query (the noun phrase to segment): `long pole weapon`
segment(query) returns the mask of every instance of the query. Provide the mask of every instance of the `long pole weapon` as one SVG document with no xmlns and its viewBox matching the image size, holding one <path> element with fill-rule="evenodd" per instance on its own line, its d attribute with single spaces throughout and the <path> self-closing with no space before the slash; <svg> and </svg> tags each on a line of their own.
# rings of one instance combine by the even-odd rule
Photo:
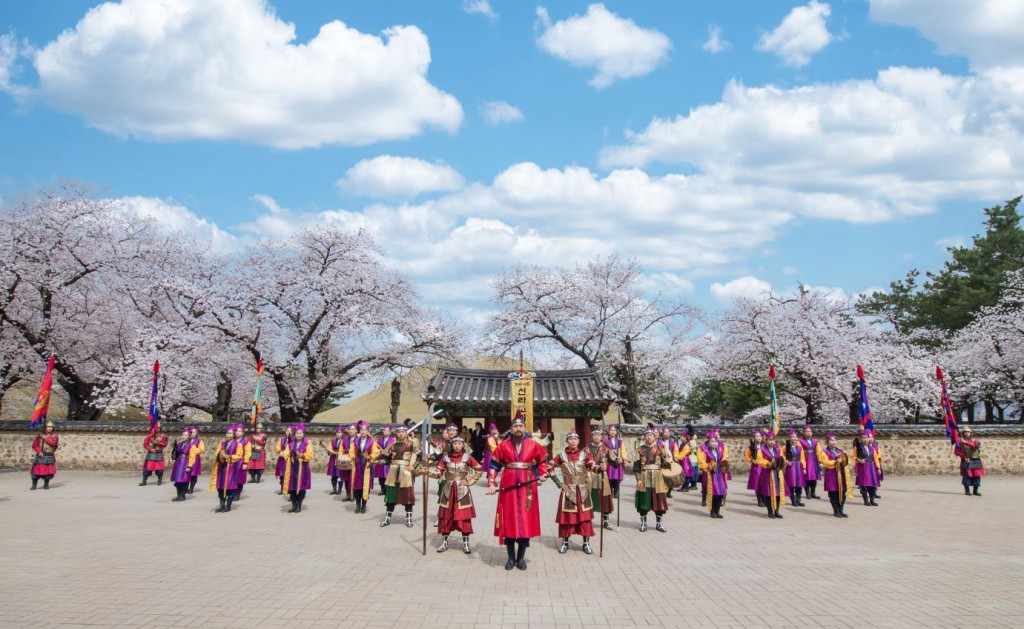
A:
<svg viewBox="0 0 1024 629">
<path fill-rule="evenodd" d="M 428 495 L 428 477 L 427 470 L 429 451 L 429 435 L 435 409 L 435 403 L 431 403 L 428 409 L 427 416 L 420 422 L 421 434 L 421 442 L 423 473 L 422 492 L 423 513 L 422 534 L 422 554 L 426 556 L 427 536 L 427 523 L 428 515 L 427 511 Z"/>
</svg>

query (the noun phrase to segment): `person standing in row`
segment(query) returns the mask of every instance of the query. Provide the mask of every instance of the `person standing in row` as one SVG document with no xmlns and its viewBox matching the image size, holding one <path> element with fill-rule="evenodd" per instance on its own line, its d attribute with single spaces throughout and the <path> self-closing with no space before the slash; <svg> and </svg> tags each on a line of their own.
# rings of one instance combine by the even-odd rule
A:
<svg viewBox="0 0 1024 629">
<path fill-rule="evenodd" d="M 31 490 L 36 490 L 39 478 L 43 480 L 43 490 L 49 490 L 49 484 L 56 472 L 55 452 L 59 447 L 59 436 L 55 430 L 55 424 L 48 419 L 44 424 L 43 431 L 33 439 L 32 448 L 35 453 L 30 470 Z"/>
<path fill-rule="evenodd" d="M 437 478 L 443 478 L 445 491 L 439 496 L 437 517 L 438 523 L 438 531 L 442 536 L 442 542 L 436 552 L 445 552 L 448 548 L 450 535 L 454 530 L 462 533 L 463 549 L 464 554 L 471 554 L 470 537 L 473 532 L 472 522 L 476 515 L 470 487 L 478 481 L 484 472 L 483 467 L 466 451 L 464 438 L 456 435 L 451 442 L 451 452 L 442 456 L 438 461 L 436 471 L 432 474 Z M 411 526 L 411 510 L 407 516 L 407 525 Z"/>
<path fill-rule="evenodd" d="M 304 436 L 304 425 L 300 423 L 295 426 L 293 438 L 289 440 L 285 450 L 285 466 L 284 475 L 285 481 L 282 493 L 288 495 L 292 506 L 288 513 L 300 513 L 307 490 L 311 489 L 311 475 L 310 464 L 314 455 L 312 441 Z"/>
<path fill-rule="evenodd" d="M 728 464 L 727 451 L 719 447 L 719 440 L 717 431 L 711 430 L 706 433 L 706 442 L 698 448 L 697 455 L 698 467 L 706 477 L 707 492 L 711 497 L 711 502 L 709 514 L 712 519 L 723 519 L 720 508 L 724 505 L 728 491 Z"/>
<path fill-rule="evenodd" d="M 656 531 L 667 532 L 663 522 L 663 517 L 668 508 L 667 495 L 668 487 L 661 470 L 671 468 L 671 455 L 656 443 L 656 434 L 653 428 L 648 428 L 643 435 L 643 442 L 637 446 L 637 463 L 639 467 L 635 497 L 635 507 L 640 517 L 640 532 L 647 531 L 647 514 L 654 510 L 656 517 Z"/>
<path fill-rule="evenodd" d="M 676 459 L 678 449 L 679 445 L 676 439 L 672 437 L 670 428 L 663 425 L 660 432 L 659 438 L 657 442 L 658 446 L 660 447 L 668 453 L 671 459 Z M 666 494 L 667 498 L 672 498 L 672 489 L 670 486 Z"/>
<path fill-rule="evenodd" d="M 549 465 L 549 475 L 553 475 L 556 470 L 560 471 L 562 478 L 555 520 L 559 527 L 559 535 L 561 542 L 559 553 L 564 554 L 570 549 L 570 537 L 577 534 L 583 539 L 582 549 L 585 554 L 594 554 L 589 542 L 594 535 L 593 520 L 594 505 L 591 490 L 591 471 L 597 468 L 597 463 L 588 451 L 580 451 L 580 437 L 574 430 L 566 434 L 566 448 L 554 456 Z"/>
<path fill-rule="evenodd" d="M 532 538 L 540 536 L 540 519 L 537 487 L 547 472 L 547 452 L 536 440 L 526 437 L 524 419 L 519 415 L 512 420 L 511 437 L 503 441 L 493 453 L 491 468 L 488 472 L 488 494 L 493 495 L 499 491 L 497 484 L 500 469 L 500 493 L 497 502 L 494 533 L 506 547 L 508 557 L 505 567 L 506 571 L 515 568 L 526 570 L 525 554 Z"/>
<path fill-rule="evenodd" d="M 374 464 L 372 470 L 373 476 L 379 486 L 379 495 L 383 496 L 385 492 L 385 486 L 384 482 L 388 474 L 389 464 L 389 448 L 395 443 L 396 439 L 392 434 L 392 428 L 390 422 L 384 426 L 381 436 L 376 438 L 377 444 L 382 454 L 378 462 Z"/>
<path fill-rule="evenodd" d="M 778 446 L 775 435 L 769 430 L 764 436 L 765 443 L 760 447 L 755 462 L 761 469 L 758 492 L 768 511 L 768 517 L 774 519 L 783 519 L 780 509 L 784 503 L 783 490 L 785 481 L 784 472 L 787 462 L 784 455 Z"/>
<path fill-rule="evenodd" d="M 808 454 L 803 448 L 798 437 L 798 432 L 794 429 L 788 431 L 788 440 L 784 447 L 784 454 L 787 462 L 784 472 L 786 491 L 793 506 L 798 507 L 804 507 L 802 500 L 802 492 L 806 482 L 806 471 L 809 466 L 807 460 Z"/>
<path fill-rule="evenodd" d="M 386 509 L 386 515 L 380 526 L 385 527 L 391 524 L 392 515 L 396 504 L 400 504 L 404 506 L 407 527 L 413 527 L 413 507 L 415 503 L 415 489 L 413 485 L 413 471 L 419 451 L 415 443 L 409 436 L 407 426 L 399 425 L 396 430 L 396 439 L 391 448 L 390 457 L 391 461 L 387 476 L 382 483 L 384 490 L 384 498 Z"/>
<path fill-rule="evenodd" d="M 619 487 L 625 475 L 625 468 L 626 456 L 625 445 L 618 435 L 618 426 L 612 425 L 608 427 L 608 435 L 605 439 L 605 444 L 608 449 L 609 462 L 608 465 L 608 477 L 613 494 L 613 498 L 617 499 L 619 496 Z"/>
<path fill-rule="evenodd" d="M 820 499 L 816 492 L 817 481 L 822 478 L 822 473 L 820 460 L 820 456 L 822 449 L 819 440 L 813 437 L 813 431 L 811 425 L 804 425 L 802 431 L 803 434 L 800 443 L 804 450 L 807 461 L 806 478 L 807 498 L 812 499 Z"/>
<path fill-rule="evenodd" d="M 856 472 L 856 484 L 859 488 L 865 506 L 878 506 L 876 499 L 877 488 L 880 484 L 881 465 L 880 454 L 871 430 L 862 430 L 859 436 L 854 442 L 852 457 Z"/>
<path fill-rule="evenodd" d="M 192 432 L 189 426 L 182 429 L 182 437 L 174 442 L 172 452 L 172 460 L 171 481 L 174 485 L 176 490 L 176 497 L 171 501 L 184 501 L 189 489 L 192 477 L 191 471 L 195 464 L 199 451 L 196 441 L 192 439 Z"/>
<path fill-rule="evenodd" d="M 371 474 L 372 464 L 378 459 L 380 450 L 375 440 L 371 437 L 368 424 L 362 424 L 360 430 L 358 438 L 352 442 L 348 453 L 352 462 L 351 479 L 352 492 L 356 503 L 356 513 L 366 513 L 366 504 L 373 487 L 373 478 Z"/>
<path fill-rule="evenodd" d="M 279 482 L 283 491 L 285 479 L 284 474 L 286 459 L 283 453 L 287 447 L 289 441 L 293 436 L 293 426 L 289 425 L 285 429 L 284 435 L 278 440 L 275 446 L 275 452 L 277 456 L 275 471 L 275 477 L 279 479 Z"/>
<path fill-rule="evenodd" d="M 236 472 L 237 476 L 235 496 L 236 500 L 240 499 L 247 477 L 246 475 L 248 468 L 252 452 L 252 446 L 250 438 L 245 435 L 244 424 L 237 424 L 235 428 L 235 439 L 239 444 L 242 449 L 243 455 L 241 460 L 236 467 Z"/>
<path fill-rule="evenodd" d="M 251 481 L 255 483 L 261 483 L 263 473 L 266 468 L 266 448 L 268 443 L 269 437 L 264 431 L 264 427 L 262 422 L 256 422 L 255 431 L 250 439 L 251 449 L 248 471 Z"/>
<path fill-rule="evenodd" d="M 495 423 L 490 423 L 488 429 L 488 434 L 485 440 L 485 445 L 483 455 L 482 464 L 485 470 L 489 470 L 493 453 L 497 448 L 501 442 L 501 438 Z"/>
<path fill-rule="evenodd" d="M 762 472 L 762 468 L 755 463 L 760 450 L 763 445 L 764 435 L 760 429 L 755 429 L 752 434 L 749 444 L 744 450 L 744 460 L 748 463 L 750 467 L 748 475 L 747 489 L 755 492 L 758 507 L 765 506 L 759 489 L 760 485 L 760 476 Z"/>
<path fill-rule="evenodd" d="M 218 494 L 220 506 L 214 511 L 218 513 L 231 511 L 232 503 L 236 499 L 237 483 L 242 460 L 244 456 L 244 447 L 235 439 L 235 426 L 228 426 L 224 440 L 218 444 L 211 469 L 210 491 Z"/>
<path fill-rule="evenodd" d="M 678 442 L 678 449 L 675 457 L 681 464 L 683 471 L 684 480 L 680 490 L 684 492 L 689 492 L 696 484 L 697 475 L 698 471 L 696 450 L 698 445 L 694 439 L 691 426 L 687 426 L 685 430 L 681 432 Z"/>
<path fill-rule="evenodd" d="M 818 460 L 823 469 L 822 474 L 825 490 L 828 494 L 833 510 L 834 517 L 841 518 L 848 518 L 843 509 L 851 486 L 847 455 L 838 446 L 835 433 L 827 433 L 826 438 L 827 446 L 818 453 Z"/>
<path fill-rule="evenodd" d="M 614 510 L 614 499 L 607 473 L 608 465 L 608 449 L 603 442 L 603 432 L 598 428 L 594 427 L 591 431 L 591 442 L 588 446 L 587 451 L 590 456 L 597 464 L 597 470 L 591 474 L 591 501 L 595 509 L 601 513 L 602 519 L 601 526 L 606 529 L 611 530 L 610 515 Z"/>
<path fill-rule="evenodd" d="M 339 486 L 338 496 L 343 488 L 345 492 L 345 497 L 341 502 L 349 502 L 353 501 L 353 465 L 350 453 L 353 445 L 358 439 L 358 429 L 356 424 L 351 424 L 346 427 L 345 433 L 341 438 L 338 450 L 338 459 L 336 462 Z"/>
<path fill-rule="evenodd" d="M 138 485 L 147 486 L 149 476 L 155 473 L 157 477 L 157 486 L 162 485 L 163 474 L 165 469 L 164 451 L 168 444 L 168 437 L 161 429 L 160 423 L 156 422 L 143 440 L 143 447 L 146 452 L 143 463 L 142 480 Z"/>
<path fill-rule="evenodd" d="M 986 475 L 980 453 L 981 447 L 980 441 L 974 439 L 972 429 L 966 425 L 960 432 L 961 438 L 958 446 L 954 451 L 960 459 L 960 465 L 961 477 L 965 495 L 970 495 L 973 487 L 973 495 L 981 496 L 980 490 L 981 478 Z"/>
<path fill-rule="evenodd" d="M 196 450 L 196 454 L 195 459 L 190 471 L 190 477 L 188 494 L 193 494 L 195 486 L 202 472 L 202 460 L 201 456 L 205 451 L 205 443 L 200 437 L 200 431 L 198 426 L 192 425 L 190 433 L 191 433 L 192 445 Z"/>
<path fill-rule="evenodd" d="M 341 443 L 345 430 L 344 426 L 338 425 L 336 428 L 335 437 L 326 444 L 320 441 L 320 445 L 328 452 L 328 460 L 326 468 L 326 473 L 330 479 L 332 489 L 329 495 L 339 495 L 339 469 L 337 465 L 338 456 L 341 450 Z"/>
</svg>

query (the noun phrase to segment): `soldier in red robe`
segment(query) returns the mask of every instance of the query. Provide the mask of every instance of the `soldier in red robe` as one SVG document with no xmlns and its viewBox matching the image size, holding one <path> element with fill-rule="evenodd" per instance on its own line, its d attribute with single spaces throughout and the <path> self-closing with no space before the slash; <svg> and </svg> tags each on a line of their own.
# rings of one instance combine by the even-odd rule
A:
<svg viewBox="0 0 1024 629">
<path fill-rule="evenodd" d="M 143 463 L 142 480 L 138 485 L 143 486 L 147 485 L 149 476 L 155 472 L 157 478 L 157 485 L 161 485 L 164 469 L 165 471 L 164 450 L 168 444 L 168 437 L 161 429 L 161 425 L 157 422 L 143 440 L 143 447 L 146 452 Z"/>
<path fill-rule="evenodd" d="M 540 510 L 537 492 L 537 485 L 547 473 L 547 452 L 540 444 L 525 435 L 525 425 L 522 417 L 516 417 L 512 423 L 512 436 L 500 444 L 492 456 L 491 469 L 488 475 L 488 495 L 498 492 L 498 473 L 500 469 L 500 493 L 497 504 L 494 533 L 505 545 L 509 556 L 504 568 L 509 571 L 514 567 L 526 570 L 525 552 L 531 538 L 540 536 Z"/>
<path fill-rule="evenodd" d="M 30 470 L 31 480 L 31 490 L 36 490 L 39 478 L 43 479 L 44 483 L 43 489 L 48 490 L 50 481 L 56 474 L 55 453 L 59 446 L 59 436 L 55 431 L 55 424 L 51 421 L 47 420 L 44 425 L 43 432 L 35 437 L 32 444 L 32 448 L 35 453 Z"/>
<path fill-rule="evenodd" d="M 594 506 L 592 500 L 590 473 L 598 465 L 588 452 L 579 450 L 580 439 L 575 430 L 566 435 L 566 449 L 555 455 L 551 462 L 551 474 L 557 469 L 561 472 L 562 479 L 556 518 L 559 528 L 559 536 L 562 542 L 558 552 L 564 554 L 569 550 L 570 544 L 569 538 L 576 533 L 583 537 L 582 551 L 589 555 L 594 553 L 588 541 L 595 534 L 592 522 Z"/>
</svg>

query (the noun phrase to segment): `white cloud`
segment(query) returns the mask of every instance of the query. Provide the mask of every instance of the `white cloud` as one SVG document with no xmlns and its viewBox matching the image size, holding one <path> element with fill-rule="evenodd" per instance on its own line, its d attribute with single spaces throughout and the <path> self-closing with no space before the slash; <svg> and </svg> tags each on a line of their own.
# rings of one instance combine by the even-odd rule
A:
<svg viewBox="0 0 1024 629">
<path fill-rule="evenodd" d="M 771 284 L 752 276 L 744 276 L 725 283 L 714 282 L 710 287 L 710 292 L 715 299 L 722 304 L 727 305 L 740 298 L 748 298 L 757 299 L 764 298 L 766 294 L 772 290 Z"/>
<path fill-rule="evenodd" d="M 945 250 L 952 248 L 959 248 L 967 246 L 968 239 L 961 235 L 954 235 L 956 236 L 945 237 L 940 239 L 935 242 L 936 247 Z"/>
<path fill-rule="evenodd" d="M 217 253 L 232 252 L 242 245 L 237 237 L 222 229 L 215 223 L 199 216 L 187 208 L 179 204 L 152 197 L 132 196 L 115 199 L 121 205 L 143 217 L 151 219 L 167 230 L 184 232 L 194 237 L 199 241 L 209 243 Z"/>
<path fill-rule="evenodd" d="M 790 276 L 796 275 L 799 272 L 797 267 L 789 265 L 782 267 L 781 271 L 784 274 Z"/>
<path fill-rule="evenodd" d="M 870 0 L 869 16 L 875 21 L 915 28 L 935 43 L 939 53 L 965 55 L 976 69 L 983 69 L 1004 65 L 1024 66 L 1024 40 L 1021 36 L 1020 27 L 1024 22 L 1024 3 L 1014 0 L 974 0 L 968 3 L 957 0 Z"/>
<path fill-rule="evenodd" d="M 595 68 L 598 72 L 590 81 L 591 85 L 597 88 L 607 87 L 617 80 L 645 75 L 651 72 L 666 56 L 671 47 L 670 39 L 658 30 L 641 28 L 631 20 L 622 18 L 607 10 L 603 4 L 590 4 L 585 15 L 575 15 L 565 20 L 552 23 L 546 8 L 538 7 L 537 11 L 541 32 L 537 40 L 538 45 L 549 54 L 577 66 Z"/>
<path fill-rule="evenodd" d="M 18 48 L 13 32 L 5 35 L 0 35 L 0 90 L 7 91 L 10 87 L 10 80 L 14 70 L 16 61 L 19 55 Z"/>
<path fill-rule="evenodd" d="M 709 25 L 708 30 L 709 36 L 702 46 L 702 50 L 715 54 L 731 49 L 731 43 L 721 38 L 722 30 L 718 25 Z"/>
<path fill-rule="evenodd" d="M 499 16 L 491 6 L 489 0 L 463 0 L 461 6 L 463 11 L 469 14 L 477 14 L 482 15 L 492 21 L 496 21 Z"/>
<path fill-rule="evenodd" d="M 487 124 L 496 125 L 523 121 L 524 117 L 521 111 L 516 107 L 504 101 L 488 101 L 481 108 L 481 114 Z"/>
<path fill-rule="evenodd" d="M 411 198 L 425 192 L 458 190 L 465 185 L 460 174 L 450 166 L 442 162 L 432 163 L 416 158 L 383 155 L 370 159 L 362 160 L 351 167 L 337 184 L 342 191 L 355 195 L 382 198 Z"/>
<path fill-rule="evenodd" d="M 720 102 L 696 108 L 673 119 L 654 119 L 643 131 L 627 134 L 627 144 L 606 148 L 600 158 L 604 167 L 643 166 L 655 161 L 693 165 L 713 185 L 725 188 L 738 184 L 763 187 L 793 196 L 792 211 L 808 216 L 864 223 L 884 221 L 931 212 L 940 201 L 952 198 L 990 200 L 1008 199 L 1024 187 L 1024 110 L 1021 106 L 1023 74 L 1006 70 L 970 77 L 949 76 L 937 70 L 893 67 L 880 72 L 876 79 L 811 85 L 788 89 L 728 83 Z"/>
<path fill-rule="evenodd" d="M 99 5 L 37 53 L 34 62 L 40 80 L 34 94 L 53 107 L 83 115 L 92 126 L 117 135 L 172 141 L 194 139 L 234 140 L 291 149 L 333 144 L 359 145 L 414 136 L 431 127 L 454 132 L 463 120 L 459 101 L 426 81 L 431 51 L 425 34 L 414 26 L 395 26 L 384 31 L 380 37 L 359 32 L 336 20 L 323 25 L 309 42 L 295 43 L 295 26 L 280 20 L 264 0 L 125 0 Z"/>
<path fill-rule="evenodd" d="M 827 30 L 826 19 L 830 14 L 831 10 L 829 5 L 812 0 L 808 5 L 794 8 L 774 30 L 763 35 L 756 47 L 757 50 L 775 54 L 780 57 L 785 64 L 794 67 L 801 67 L 808 64 L 812 55 L 820 51 L 832 41 L 833 37 Z"/>
</svg>

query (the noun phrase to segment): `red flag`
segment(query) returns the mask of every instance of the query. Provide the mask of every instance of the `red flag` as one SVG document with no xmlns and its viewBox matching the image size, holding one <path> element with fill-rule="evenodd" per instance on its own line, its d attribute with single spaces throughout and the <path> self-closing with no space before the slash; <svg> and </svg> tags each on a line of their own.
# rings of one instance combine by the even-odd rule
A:
<svg viewBox="0 0 1024 629">
<path fill-rule="evenodd" d="M 29 428 L 34 429 L 44 423 L 47 417 L 52 385 L 52 372 L 55 362 L 55 357 L 51 356 L 48 361 L 47 367 L 36 399 L 34 411 Z"/>
</svg>

